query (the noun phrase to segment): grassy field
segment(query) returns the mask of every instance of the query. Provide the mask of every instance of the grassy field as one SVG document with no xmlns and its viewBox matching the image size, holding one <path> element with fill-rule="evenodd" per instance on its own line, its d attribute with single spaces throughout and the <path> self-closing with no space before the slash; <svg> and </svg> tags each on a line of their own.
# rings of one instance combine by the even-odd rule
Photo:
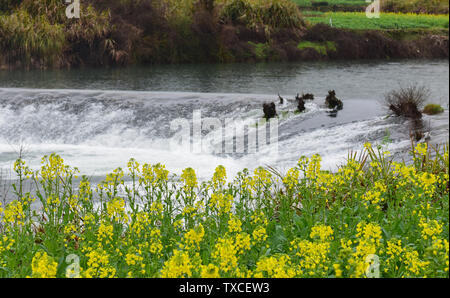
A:
<svg viewBox="0 0 450 298">
<path fill-rule="evenodd" d="M 325 1 L 327 0 L 322 1 L 306 0 L 293 0 L 293 2 L 302 7 L 312 7 L 314 3 L 326 2 L 329 6 L 338 5 L 343 5 L 362 6 L 368 6 L 368 4 L 366 4 L 365 0 L 331 0 Z"/>
<path fill-rule="evenodd" d="M 445 14 L 449 12 L 449 0 L 381 0 L 382 11 L 388 12 L 417 13 Z M 311 8 L 316 10 L 337 11 L 360 10 L 358 11 L 364 10 L 370 4 L 362 0 L 297 0 L 291 0 L 301 7 Z"/>
<path fill-rule="evenodd" d="M 312 12 L 304 12 L 304 16 L 310 23 L 315 24 L 319 23 L 332 24 L 332 26 L 338 28 L 361 29 L 399 29 L 422 28 L 430 29 L 443 28 L 449 29 L 449 15 L 423 15 L 411 14 L 389 13 L 382 13 L 379 18 L 368 18 L 365 13 L 349 12 L 328 12 L 324 13 L 310 11 Z"/>
<path fill-rule="evenodd" d="M 118 168 L 97 185 L 93 186 L 86 176 L 76 186 L 74 180 L 78 170 L 66 165 L 57 154 L 43 158 L 41 169 L 32 172 L 21 159 L 16 162 L 14 168 L 19 178 L 14 187 L 16 200 L 0 207 L 0 277 L 299 277 L 449 277 L 449 168 L 448 145 L 441 150 L 420 143 L 411 153 L 414 163 L 408 165 L 391 161 L 390 152 L 383 151 L 382 147 L 366 144 L 362 155 L 349 155 L 348 161 L 334 173 L 321 170 L 321 156 L 301 157 L 297 165 L 284 174 L 258 167 L 252 174 L 245 170 L 227 184 L 226 168 L 219 166 L 210 181 L 199 183 L 193 169 L 189 168 L 173 179 L 163 165 L 141 165 L 131 159 L 126 170 Z M 27 180 L 37 185 L 37 194 L 25 193 L 23 185 Z M 30 209 L 31 203 L 36 200 L 42 208 L 37 212 Z"/>
</svg>

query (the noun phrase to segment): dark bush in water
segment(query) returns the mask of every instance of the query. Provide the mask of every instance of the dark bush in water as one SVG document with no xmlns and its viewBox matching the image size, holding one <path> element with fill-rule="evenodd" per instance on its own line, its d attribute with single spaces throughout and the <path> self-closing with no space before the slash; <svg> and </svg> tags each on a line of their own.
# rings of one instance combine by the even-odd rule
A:
<svg viewBox="0 0 450 298">
<path fill-rule="evenodd" d="M 325 103 L 326 101 L 326 105 L 329 109 L 342 110 L 343 108 L 343 102 L 336 97 L 336 94 L 334 90 L 331 90 L 326 98 Z"/>
<path fill-rule="evenodd" d="M 301 112 L 305 111 L 306 107 L 305 109 L 305 101 L 303 95 L 301 98 L 298 93 L 295 98 L 297 102 L 297 107 L 299 112 Z"/>
<path fill-rule="evenodd" d="M 422 118 L 422 114 L 420 111 L 425 101 L 429 98 L 430 94 L 429 89 L 424 86 L 411 85 L 406 87 L 402 87 L 397 90 L 393 90 L 385 95 L 385 103 L 388 108 L 397 116 L 401 116 L 409 118 L 418 119 Z"/>
<path fill-rule="evenodd" d="M 263 110 L 265 119 L 268 120 L 277 116 L 276 108 L 275 103 L 271 102 L 273 103 L 264 103 L 263 106 Z"/>
</svg>

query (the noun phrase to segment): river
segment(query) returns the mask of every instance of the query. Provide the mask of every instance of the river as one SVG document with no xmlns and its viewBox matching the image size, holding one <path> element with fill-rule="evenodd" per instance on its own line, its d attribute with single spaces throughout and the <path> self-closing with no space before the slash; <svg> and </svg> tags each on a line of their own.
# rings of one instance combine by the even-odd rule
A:
<svg viewBox="0 0 450 298">
<path fill-rule="evenodd" d="M 127 161 L 132 157 L 142 163 L 163 163 L 171 173 L 180 174 L 185 167 L 193 167 L 201 179 L 209 178 L 218 164 L 226 166 L 230 177 L 243 168 L 254 168 L 260 165 L 272 166 L 283 172 L 294 165 L 301 155 L 310 156 L 316 152 L 322 155 L 324 169 L 333 170 L 344 161 L 349 151 L 361 149 L 365 142 L 383 143 L 399 159 L 404 158 L 410 143 L 411 124 L 406 120 L 387 116 L 388 112 L 382 104 L 385 92 L 407 84 L 418 84 L 428 86 L 433 94 L 430 102 L 442 104 L 446 112 L 437 116 L 424 116 L 423 123 L 433 143 L 448 143 L 449 131 L 449 64 L 448 60 L 418 61 L 363 61 L 259 64 L 197 65 L 173 65 L 123 68 L 0 72 L 0 169 L 5 172 L 10 170 L 22 147 L 25 161 L 34 169 L 38 168 L 42 157 L 54 152 L 61 155 L 69 165 L 78 167 L 83 174 L 99 178 L 117 167 L 126 167 Z M 195 113 L 201 113 L 202 119 L 213 118 L 225 123 L 225 119 L 240 120 L 248 127 L 234 135 L 225 127 L 222 135 L 225 140 L 248 134 L 263 116 L 262 107 L 263 102 L 276 102 L 279 116 L 277 130 L 276 153 L 273 146 L 261 146 L 257 152 L 250 152 L 236 144 L 232 153 L 207 150 L 197 152 L 190 147 L 177 146 L 171 141 L 176 132 L 170 126 L 176 118 L 186 119 L 191 124 Z M 336 114 L 331 114 L 324 106 L 324 100 L 329 90 L 335 90 L 337 95 L 344 103 L 344 109 Z M 307 102 L 305 113 L 294 113 L 296 103 L 288 102 L 298 93 L 314 93 L 315 100 Z M 218 131 L 201 131 L 201 141 L 216 149 L 221 146 L 216 141 Z M 278 93 L 287 99 L 284 105 L 278 105 Z"/>
</svg>

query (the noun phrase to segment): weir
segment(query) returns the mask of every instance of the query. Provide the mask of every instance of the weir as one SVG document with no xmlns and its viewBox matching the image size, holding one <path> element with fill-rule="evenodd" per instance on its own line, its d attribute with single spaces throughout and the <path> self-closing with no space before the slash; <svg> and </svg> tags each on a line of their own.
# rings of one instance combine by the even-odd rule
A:
<svg viewBox="0 0 450 298">
<path fill-rule="evenodd" d="M 20 79 L 14 71 L 5 76 L 0 72 L 0 169 L 9 170 L 21 145 L 25 146 L 24 158 L 32 168 L 39 168 L 41 157 L 54 152 L 61 155 L 68 163 L 79 168 L 84 175 L 101 176 L 117 167 L 123 167 L 131 157 L 141 162 L 164 163 L 172 173 L 180 173 L 183 168 L 193 167 L 201 179 L 210 177 L 216 165 L 225 165 L 231 176 L 246 167 L 251 169 L 259 165 L 277 166 L 281 170 L 294 166 L 301 155 L 322 154 L 324 169 L 333 170 L 346 158 L 349 150 L 366 142 L 380 143 L 389 135 L 391 139 L 388 150 L 402 158 L 410 145 L 410 127 L 406 120 L 386 117 L 388 113 L 381 103 L 385 90 L 396 87 L 403 80 L 410 80 L 413 74 L 421 73 L 424 84 L 428 85 L 433 93 L 433 101 L 442 104 L 446 110 L 442 115 L 424 117 L 425 130 L 431 128 L 431 142 L 445 142 L 448 138 L 448 79 L 441 77 L 448 74 L 448 61 L 406 61 L 402 62 L 356 63 L 349 65 L 344 62 L 324 65 L 315 63 L 242 66 L 238 65 L 210 66 L 198 66 L 198 73 L 193 65 L 174 68 L 167 66 L 156 67 L 151 70 L 129 69 L 119 73 L 102 70 L 78 70 L 51 72 L 42 75 L 29 71 Z M 276 142 L 266 134 L 266 146 L 262 146 L 264 134 L 256 133 L 256 124 L 263 120 L 262 106 L 263 102 L 276 102 L 278 117 Z M 189 137 L 193 136 L 193 119 L 195 110 L 201 112 L 201 129 L 195 131 L 201 142 L 191 139 L 189 148 L 171 143 L 177 131 L 170 126 L 176 118 L 189 123 Z M 331 118 L 325 105 L 325 98 L 329 90 L 336 90 L 337 96 L 345 102 L 344 109 L 338 112 L 335 118 Z M 315 95 L 314 100 L 305 101 L 305 112 L 296 113 L 295 94 L 311 93 Z M 208 86 L 204 85 L 203 77 L 208 67 L 213 67 L 220 80 L 210 77 Z M 285 99 L 283 105 L 279 104 L 278 92 Z M 226 120 L 236 126 L 227 128 Z"/>
</svg>

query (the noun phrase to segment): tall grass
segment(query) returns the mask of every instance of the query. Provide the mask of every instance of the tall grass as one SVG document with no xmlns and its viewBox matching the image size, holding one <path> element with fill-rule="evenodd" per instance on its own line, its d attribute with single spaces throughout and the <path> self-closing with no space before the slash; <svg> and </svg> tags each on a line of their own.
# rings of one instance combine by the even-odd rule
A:
<svg viewBox="0 0 450 298">
<path fill-rule="evenodd" d="M 20 5 L 20 9 L 26 10 L 29 14 L 35 17 L 44 16 L 53 24 L 57 23 L 60 24 L 64 24 L 67 20 L 65 13 L 66 5 L 64 1 L 58 0 L 42 0 L 38 1 L 30 0 L 22 0 Z"/>
<path fill-rule="evenodd" d="M 285 0 L 272 0 L 268 1 L 256 0 L 222 0 L 223 9 L 221 13 L 222 18 L 226 21 L 237 22 L 241 22 L 252 27 L 254 27 L 259 24 L 270 26 L 272 28 L 290 28 L 295 27 L 300 28 L 303 24 L 302 18 L 299 10 L 291 1 Z"/>
<path fill-rule="evenodd" d="M 45 15 L 33 17 L 25 10 L 19 10 L 9 15 L 0 16 L 0 50 L 4 59 L 11 63 L 20 61 L 24 67 L 28 67 L 34 64 L 51 65 L 58 61 L 62 54 L 65 41 L 64 31 L 62 26 L 57 24 L 51 24 Z"/>
</svg>

